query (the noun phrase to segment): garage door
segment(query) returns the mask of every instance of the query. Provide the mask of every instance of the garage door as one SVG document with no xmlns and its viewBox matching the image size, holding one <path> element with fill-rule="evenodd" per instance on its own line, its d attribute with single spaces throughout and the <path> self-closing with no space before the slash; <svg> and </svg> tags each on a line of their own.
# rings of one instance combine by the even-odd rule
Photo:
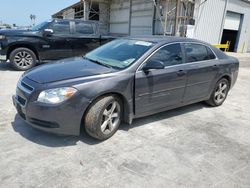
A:
<svg viewBox="0 0 250 188">
<path fill-rule="evenodd" d="M 235 31 L 239 30 L 241 18 L 241 14 L 239 14 L 231 12 L 227 12 L 225 22 L 224 29 L 231 30 L 235 30 Z"/>
</svg>

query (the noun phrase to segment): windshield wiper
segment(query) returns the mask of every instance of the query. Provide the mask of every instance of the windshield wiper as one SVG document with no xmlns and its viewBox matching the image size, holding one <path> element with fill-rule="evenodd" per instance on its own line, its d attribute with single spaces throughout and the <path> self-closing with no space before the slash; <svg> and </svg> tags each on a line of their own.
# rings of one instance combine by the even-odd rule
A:
<svg viewBox="0 0 250 188">
<path fill-rule="evenodd" d="M 83 58 L 95 63 L 109 68 L 114 68 L 112 66 L 101 62 L 97 60 L 95 60 L 88 58 L 85 56 L 83 56 Z"/>
</svg>

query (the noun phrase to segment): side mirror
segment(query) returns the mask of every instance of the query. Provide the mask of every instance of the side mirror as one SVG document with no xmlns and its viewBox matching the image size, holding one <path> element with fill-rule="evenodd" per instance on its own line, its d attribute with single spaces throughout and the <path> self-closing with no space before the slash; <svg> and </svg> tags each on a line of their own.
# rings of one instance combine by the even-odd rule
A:
<svg viewBox="0 0 250 188">
<path fill-rule="evenodd" d="M 155 60 L 151 60 L 147 62 L 146 63 L 143 67 L 142 70 L 146 72 L 150 70 L 151 69 L 164 69 L 165 67 L 163 62 Z"/>
<path fill-rule="evenodd" d="M 48 36 L 46 35 L 52 35 L 54 33 L 53 29 L 44 29 L 44 35 Z"/>
</svg>

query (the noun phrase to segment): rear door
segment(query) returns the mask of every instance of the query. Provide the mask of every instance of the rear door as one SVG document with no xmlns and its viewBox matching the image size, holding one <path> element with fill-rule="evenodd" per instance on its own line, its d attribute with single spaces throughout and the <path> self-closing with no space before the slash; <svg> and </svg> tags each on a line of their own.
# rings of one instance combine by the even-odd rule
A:
<svg viewBox="0 0 250 188">
<path fill-rule="evenodd" d="M 51 60 L 64 58 L 73 56 L 72 52 L 71 41 L 72 33 L 71 35 L 70 21 L 64 20 L 55 20 L 55 21 L 51 23 L 48 29 L 52 29 L 53 30 L 53 34 L 47 35 L 45 39 L 47 40 L 47 45 L 44 45 L 43 48 L 47 50 L 46 51 L 45 59 L 47 59 Z"/>
<path fill-rule="evenodd" d="M 135 112 L 137 116 L 153 112 L 169 106 L 177 105 L 181 103 L 185 88 L 186 80 L 186 72 L 183 66 L 183 55 L 180 43 L 176 43 L 174 44 L 170 44 L 163 47 L 156 51 L 142 66 L 142 67 L 151 61 L 152 62 L 159 61 L 165 64 L 165 69 L 151 70 L 148 73 L 140 69 L 136 72 L 135 79 Z"/>
<path fill-rule="evenodd" d="M 75 21 L 74 28 L 73 26 L 74 29 L 72 41 L 72 46 L 73 52 L 75 56 L 83 55 L 92 50 L 100 46 L 100 36 L 97 35 L 97 29 L 95 24 L 90 22 L 79 21 Z"/>
<path fill-rule="evenodd" d="M 213 82 L 219 70 L 217 63 L 218 60 L 213 52 L 210 47 L 202 44 L 194 43 L 185 43 L 184 46 L 186 56 L 187 74 L 187 84 L 184 97 L 184 102 L 190 102 L 190 101 L 202 99 L 208 96 L 211 90 Z"/>
</svg>

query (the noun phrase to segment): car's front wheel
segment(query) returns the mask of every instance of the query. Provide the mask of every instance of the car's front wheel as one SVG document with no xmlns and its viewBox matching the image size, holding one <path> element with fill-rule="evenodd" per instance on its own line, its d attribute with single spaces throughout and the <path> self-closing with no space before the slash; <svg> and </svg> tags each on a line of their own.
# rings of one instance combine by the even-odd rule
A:
<svg viewBox="0 0 250 188">
<path fill-rule="evenodd" d="M 87 133 L 91 136 L 100 140 L 104 140 L 110 138 L 117 130 L 121 122 L 122 111 L 121 102 L 117 97 L 113 96 L 108 96 L 100 99 L 95 102 L 90 108 L 87 113 L 85 117 L 85 129 Z"/>
<path fill-rule="evenodd" d="M 211 95 L 209 100 L 207 101 L 206 101 L 209 105 L 214 106 L 218 106 L 222 105 L 226 98 L 229 90 L 229 81 L 227 79 L 223 78 L 224 79 L 219 80 L 216 84 L 214 89 Z"/>
<path fill-rule="evenodd" d="M 18 48 L 14 50 L 10 53 L 10 62 L 12 66 L 15 70 L 24 71 L 25 71 L 35 66 L 37 59 L 35 53 L 31 50 L 27 48 Z"/>
</svg>

